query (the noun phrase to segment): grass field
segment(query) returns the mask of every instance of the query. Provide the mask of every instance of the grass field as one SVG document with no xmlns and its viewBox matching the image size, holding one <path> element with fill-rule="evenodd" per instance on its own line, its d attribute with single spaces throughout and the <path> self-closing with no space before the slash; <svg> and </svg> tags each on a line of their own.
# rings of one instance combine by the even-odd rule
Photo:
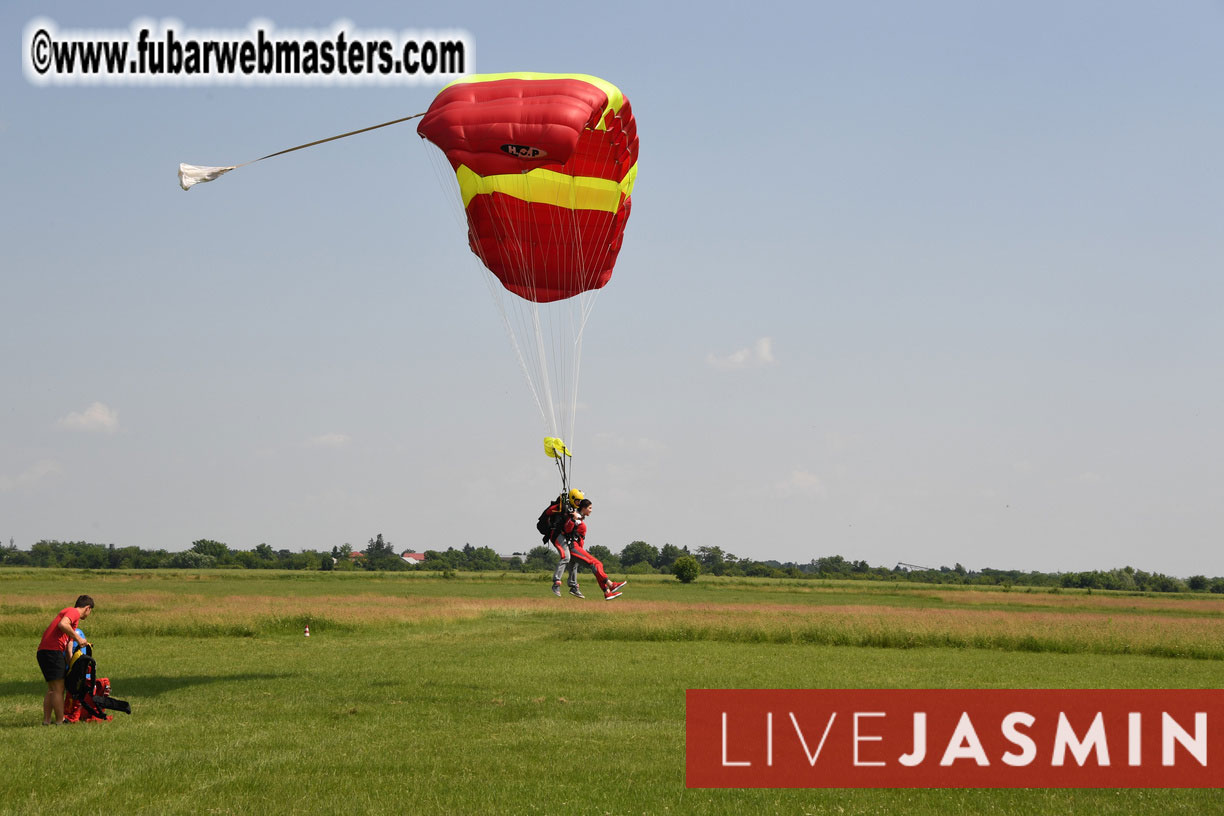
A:
<svg viewBox="0 0 1224 816">
<path fill-rule="evenodd" d="M 614 602 L 552 597 L 546 575 L 303 573 L 217 571 L 100 573 L 8 569 L 0 574 L 0 813 L 195 814 L 261 813 L 890 814 L 1224 813 L 1224 791 L 1201 790 L 686 790 L 684 774 L 684 691 L 694 688 L 1219 688 L 1224 674 L 1224 598 L 1008 591 L 854 582 L 803 582 L 702 578 L 688 586 L 660 576 L 634 577 L 625 596 Z M 32 652 L 53 613 L 86 592 L 99 604 L 86 626 L 102 671 L 135 711 L 108 724 L 41 728 L 42 683 Z"/>
</svg>

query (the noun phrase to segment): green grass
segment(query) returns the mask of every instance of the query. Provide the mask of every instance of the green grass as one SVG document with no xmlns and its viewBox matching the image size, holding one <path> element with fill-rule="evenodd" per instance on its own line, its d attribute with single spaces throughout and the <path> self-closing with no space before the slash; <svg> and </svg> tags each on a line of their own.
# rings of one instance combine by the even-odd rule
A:
<svg viewBox="0 0 1224 816">
<path fill-rule="evenodd" d="M 907 616 L 935 611 L 935 630 L 962 612 L 941 593 L 875 593 L 839 585 L 780 592 L 774 582 L 721 584 L 703 578 L 691 586 L 635 578 L 627 595 L 613 604 L 552 597 L 540 576 L 436 578 L 422 575 L 93 573 L 0 570 L 0 814 L 457 813 L 687 814 L 1208 813 L 1224 811 L 1224 795 L 1214 790 L 687 790 L 684 785 L 684 693 L 686 688 L 1218 687 L 1224 667 L 1217 659 L 1007 648 L 1008 644 L 839 645 L 767 636 L 795 624 L 748 621 L 763 639 L 685 635 L 685 622 L 698 619 L 731 632 L 746 605 L 782 605 L 805 626 L 832 607 L 877 605 L 885 633 Z M 32 656 L 37 636 L 55 611 L 85 590 L 100 604 L 87 626 L 103 672 L 135 711 L 106 725 L 41 728 L 42 682 Z M 1031 606 L 986 611 L 1021 633 L 1030 622 Z M 675 631 L 669 639 L 634 636 L 647 621 Z M 1224 623 L 1224 615 L 1187 609 L 1196 625 Z M 1181 625 L 1165 609 L 1125 613 Z"/>
</svg>

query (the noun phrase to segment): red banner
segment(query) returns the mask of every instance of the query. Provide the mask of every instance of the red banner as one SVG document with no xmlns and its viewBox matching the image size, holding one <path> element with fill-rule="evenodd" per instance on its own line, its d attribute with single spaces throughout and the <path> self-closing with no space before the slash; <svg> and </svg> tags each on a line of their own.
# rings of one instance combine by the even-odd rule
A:
<svg viewBox="0 0 1224 816">
<path fill-rule="evenodd" d="M 1224 788 L 1224 690 L 891 690 L 688 690 L 686 700 L 686 781 L 689 788 Z"/>
</svg>

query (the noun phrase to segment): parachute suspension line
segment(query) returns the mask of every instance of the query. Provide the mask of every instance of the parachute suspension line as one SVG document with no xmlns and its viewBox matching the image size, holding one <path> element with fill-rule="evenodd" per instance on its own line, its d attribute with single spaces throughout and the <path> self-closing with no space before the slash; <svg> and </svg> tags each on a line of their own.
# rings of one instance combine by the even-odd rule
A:
<svg viewBox="0 0 1224 816">
<path fill-rule="evenodd" d="M 564 453 L 558 455 L 556 460 L 558 469 L 562 480 L 562 504 L 568 502 L 569 484 L 569 480 Z"/>
<path fill-rule="evenodd" d="M 576 408 L 573 349 L 570 339 L 575 331 L 575 320 L 567 315 L 575 309 L 574 303 L 563 301 L 540 303 L 536 300 L 542 293 L 535 284 L 539 271 L 534 268 L 525 248 L 530 246 L 559 248 L 566 246 L 555 222 L 527 221 L 511 217 L 511 210 L 518 202 L 501 200 L 496 202 L 499 230 L 512 238 L 512 243 L 521 252 L 517 266 L 508 274 L 513 284 L 531 297 L 526 300 L 502 293 L 502 297 L 512 301 L 511 310 L 519 319 L 518 332 L 528 346 L 520 349 L 525 367 L 534 373 L 532 383 L 538 393 L 538 401 L 547 432 L 569 439 L 573 438 L 573 418 Z M 523 180 L 529 192 L 536 180 L 526 173 Z"/>
<path fill-rule="evenodd" d="M 542 361 L 548 358 L 540 326 L 539 304 L 528 302 L 510 293 L 484 263 L 486 259 L 477 243 L 473 248 L 481 261 L 480 272 L 491 299 L 501 318 L 503 329 L 542 419 L 545 431 L 550 435 L 559 435 L 556 421 L 549 419 L 555 416 L 546 370 Z M 466 236 L 470 228 L 454 171 L 443 153 L 433 149 L 423 142 L 433 170 L 457 226 Z M 508 237 L 522 240 L 514 231 L 513 221 L 504 207 L 496 220 L 498 228 L 506 232 Z M 513 282 L 534 292 L 531 274 L 525 274 Z"/>
<path fill-rule="evenodd" d="M 537 358 L 540 362 L 539 367 L 543 372 L 544 366 L 543 361 L 547 359 L 543 329 L 541 325 L 540 314 L 540 306 L 533 303 L 531 308 L 532 330 Z M 546 406 L 545 416 L 547 426 L 547 418 L 556 418 L 556 410 L 550 381 L 546 374 L 541 378 L 541 386 Z M 564 433 L 564 429 L 558 428 L 548 428 L 548 430 L 555 430 L 559 433 Z M 561 439 L 567 438 L 562 434 Z"/>
<path fill-rule="evenodd" d="M 526 371 L 545 425 L 545 430 L 554 435 L 564 434 L 563 425 L 558 422 L 553 382 L 549 377 L 547 362 L 550 358 L 547 349 L 547 319 L 541 321 L 542 310 L 548 307 L 533 300 L 525 300 L 509 293 L 490 272 L 488 279 L 500 302 L 509 306 L 506 316 L 516 319 L 507 323 L 509 332 L 520 335 L 527 348 L 515 345 L 522 365 Z M 513 283 L 532 295 L 536 293 L 534 283 L 536 270 L 529 265 L 530 258 L 524 249 L 533 242 L 538 242 L 538 236 L 520 233 L 511 209 L 519 204 L 510 199 L 495 201 L 497 208 L 497 228 L 511 239 L 510 244 L 518 248 L 519 256 Z M 517 321 L 517 333 L 514 325 Z"/>
<path fill-rule="evenodd" d="M 580 378 L 581 354 L 584 332 L 601 289 L 597 288 L 584 291 L 576 299 L 575 318 L 577 322 L 573 332 L 573 351 L 574 363 L 573 370 L 572 415 L 576 424 L 578 392 L 577 384 Z M 596 269 L 602 269 L 606 264 L 608 255 L 612 248 L 609 238 L 614 227 L 612 223 L 596 240 L 601 250 L 591 265 L 592 269 L 581 268 L 580 260 L 583 256 L 583 238 L 578 219 L 571 221 L 572 234 L 571 244 L 574 254 L 574 267 L 584 280 Z M 608 154 L 601 163 L 599 175 L 606 177 L 614 162 Z"/>
<path fill-rule="evenodd" d="M 551 412 L 546 406 L 546 395 L 541 394 L 539 368 L 539 352 L 532 354 L 530 348 L 524 349 L 520 338 L 525 342 L 531 336 L 524 318 L 529 308 L 518 298 L 511 295 L 484 264 L 485 258 L 478 250 L 477 255 L 481 261 L 481 276 L 489 292 L 490 297 L 502 320 L 502 326 L 540 414 L 545 418 L 545 430 L 551 433 L 553 429 L 547 419 Z M 443 153 L 422 142 L 445 200 L 458 228 L 466 235 L 470 229 L 466 210 L 463 206 L 456 177 L 453 169 Z M 506 228 L 512 226 L 509 218 L 498 218 L 499 226 Z"/>
</svg>

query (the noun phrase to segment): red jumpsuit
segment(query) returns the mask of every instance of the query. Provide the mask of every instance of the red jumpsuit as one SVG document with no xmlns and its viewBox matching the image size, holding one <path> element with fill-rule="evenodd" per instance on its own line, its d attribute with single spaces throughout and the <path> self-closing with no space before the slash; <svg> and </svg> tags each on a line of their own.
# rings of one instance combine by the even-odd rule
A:
<svg viewBox="0 0 1224 816">
<path fill-rule="evenodd" d="M 570 541 L 570 550 L 572 554 L 569 563 L 569 569 L 571 577 L 570 586 L 576 585 L 576 572 L 580 563 L 585 563 L 590 567 L 596 578 L 602 591 L 607 592 L 609 580 L 601 562 L 587 551 L 585 547 L 585 537 L 587 529 L 585 521 L 577 521 L 572 517 L 565 521 L 562 533 L 558 536 L 555 545 L 559 550 L 563 549 L 565 538 Z"/>
</svg>

